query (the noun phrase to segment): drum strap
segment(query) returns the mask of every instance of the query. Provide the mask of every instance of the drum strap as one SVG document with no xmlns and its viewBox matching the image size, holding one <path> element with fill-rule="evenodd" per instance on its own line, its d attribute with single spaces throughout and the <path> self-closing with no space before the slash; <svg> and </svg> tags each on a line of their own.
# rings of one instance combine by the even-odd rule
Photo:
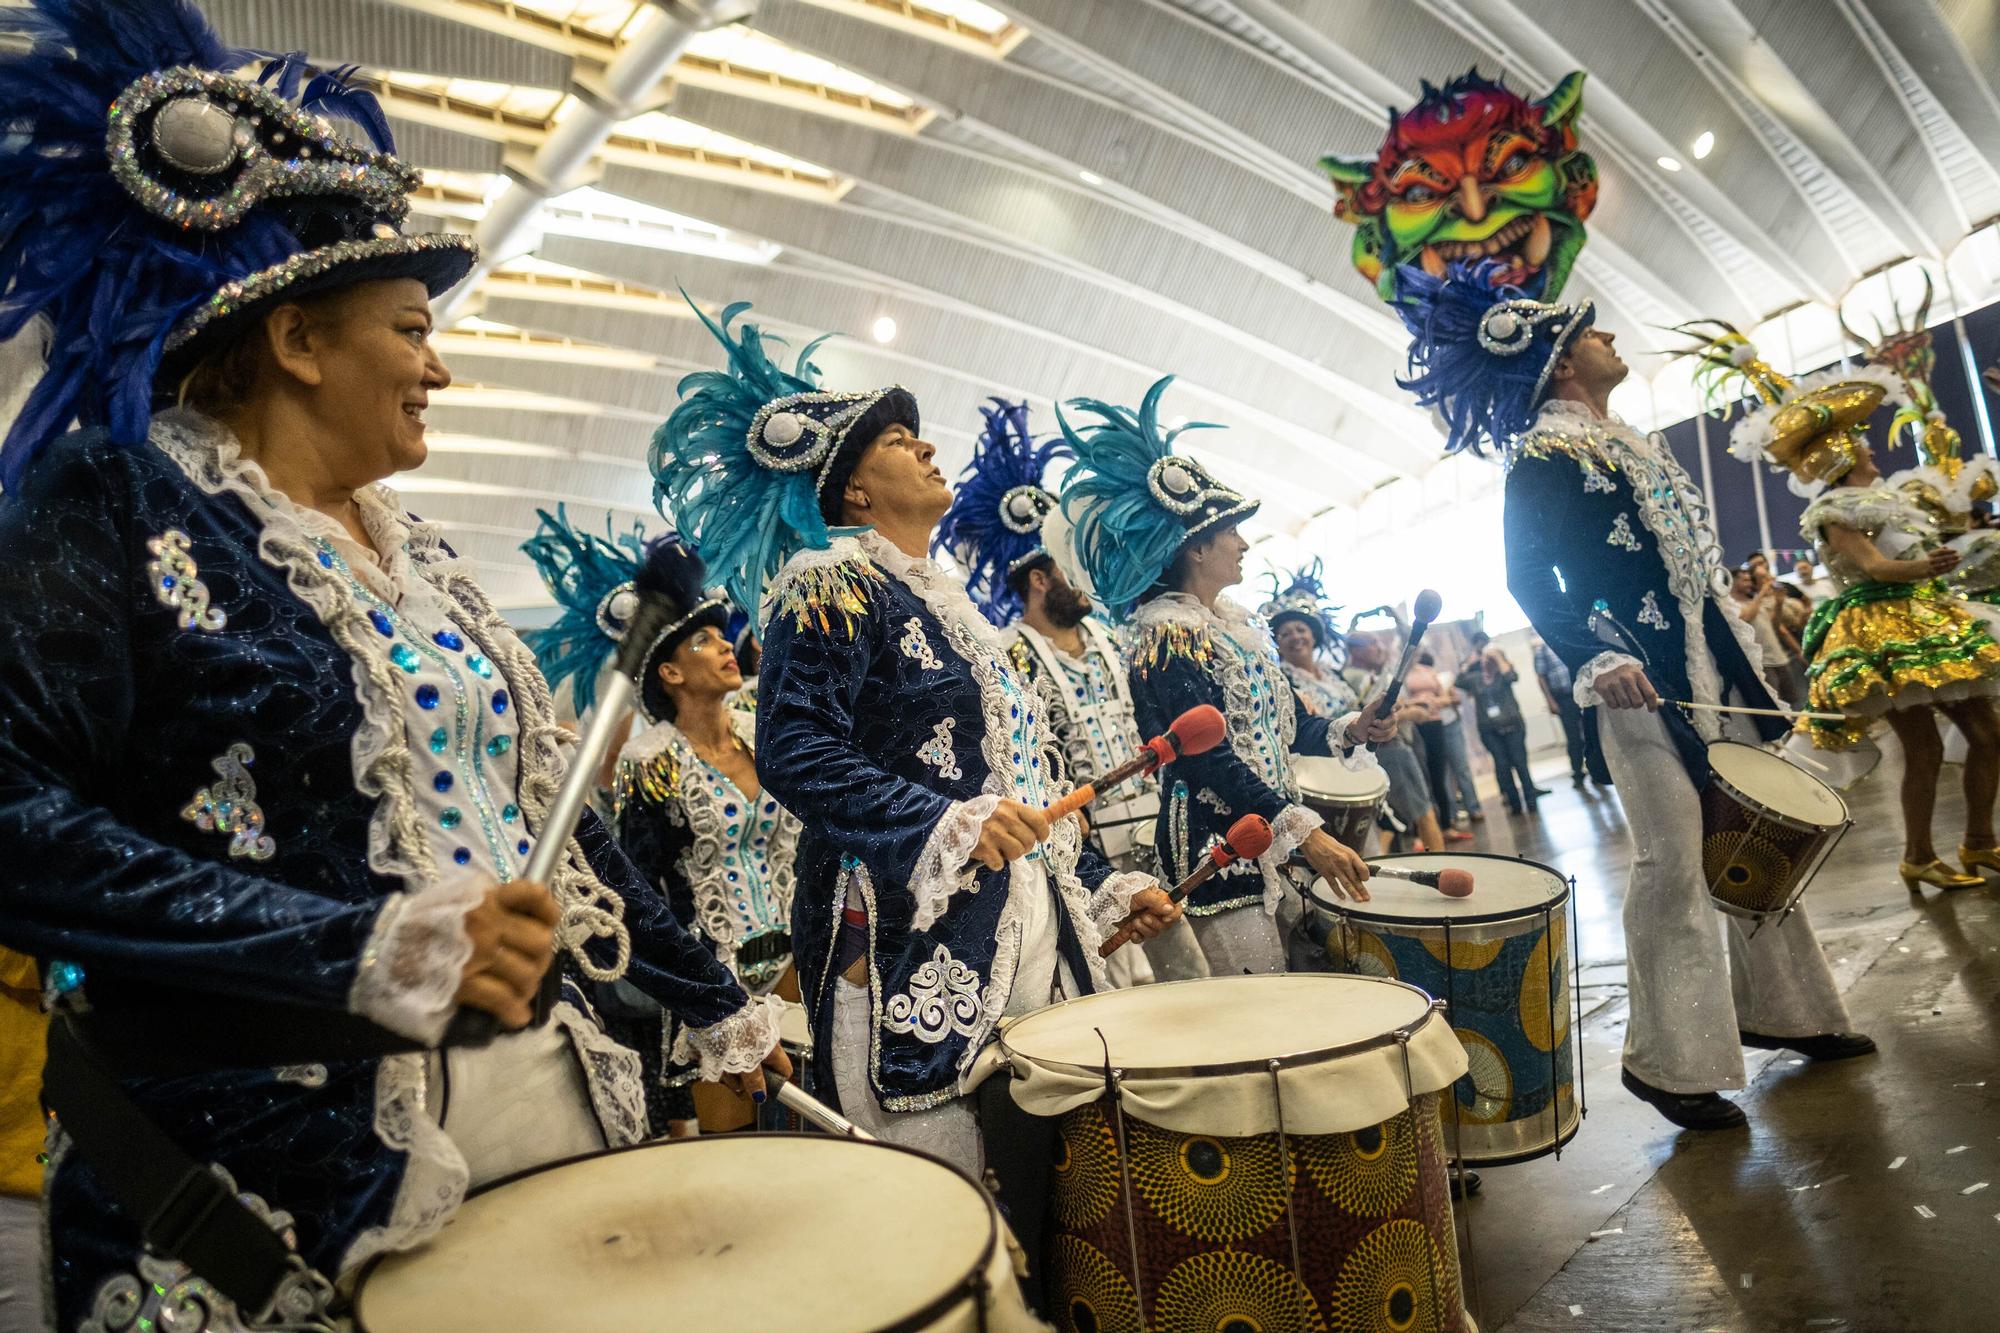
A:
<svg viewBox="0 0 2000 1333">
<path fill-rule="evenodd" d="M 59 1006 L 49 1027 L 43 1096 L 64 1131 L 119 1209 L 137 1221 L 146 1251 L 185 1263 L 195 1274 L 231 1300 L 253 1325 L 262 1322 L 283 1295 L 289 1321 L 306 1312 L 295 1308 L 295 1293 L 302 1293 L 315 1313 L 323 1312 L 333 1290 L 265 1221 L 236 1198 L 225 1178 L 184 1151 L 133 1103 L 92 1049 L 72 1012 Z M 286 1327 L 331 1326 L 286 1322 Z"/>
<path fill-rule="evenodd" d="M 1029 1275 L 1021 1284 L 1024 1297 L 1037 1313 L 1047 1317 L 1053 1313 L 1049 1308 L 1044 1259 L 1044 1225 L 1049 1202 L 1060 1121 L 1034 1115 L 1020 1108 L 1011 1095 L 1012 1077 L 1003 1070 L 982 1082 L 975 1092 L 989 1182 L 1005 1217 L 1028 1257 Z"/>
</svg>

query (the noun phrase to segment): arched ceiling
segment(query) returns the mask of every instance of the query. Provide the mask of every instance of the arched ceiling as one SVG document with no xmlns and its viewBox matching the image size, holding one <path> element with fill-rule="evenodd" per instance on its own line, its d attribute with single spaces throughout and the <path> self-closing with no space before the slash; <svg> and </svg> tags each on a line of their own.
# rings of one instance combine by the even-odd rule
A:
<svg viewBox="0 0 2000 1333">
<path fill-rule="evenodd" d="M 1054 401 L 1083 394 L 1133 402 L 1160 373 L 1178 373 L 1170 413 L 1229 427 L 1194 444 L 1223 475 L 1265 498 L 1264 531 L 1283 532 L 1437 467 L 1439 434 L 1395 387 L 1405 339 L 1355 271 L 1317 157 L 1372 151 L 1389 106 L 1474 65 L 1535 96 L 1572 68 L 1588 71 L 1581 135 L 1602 170 L 1601 200 L 1569 292 L 1597 298 L 1607 324 L 1627 331 L 1716 315 L 1748 328 L 1790 309 L 1831 307 L 1865 276 L 1912 257 L 1932 260 L 1960 307 L 2000 291 L 2000 261 L 1939 263 L 2000 214 L 2000 9 L 1982 0 L 1010 0 L 745 0 L 747 21 L 705 33 L 534 221 L 529 239 L 477 284 L 439 339 L 459 383 L 432 406 L 433 459 L 399 481 L 515 610 L 547 601 L 516 547 L 554 500 L 583 523 L 651 517 L 645 449 L 681 374 L 719 359 L 674 289 L 710 307 L 751 299 L 765 324 L 802 340 L 830 328 L 854 334 L 817 358 L 833 384 L 904 383 L 918 395 L 949 472 L 963 464 L 985 395 L 1026 397 L 1047 430 Z M 405 157 L 428 171 L 422 226 L 471 227 L 649 25 L 690 16 L 667 0 L 199 0 L 229 41 L 361 66 L 380 88 Z M 888 342 L 869 336 L 883 315 L 895 322 Z"/>
</svg>

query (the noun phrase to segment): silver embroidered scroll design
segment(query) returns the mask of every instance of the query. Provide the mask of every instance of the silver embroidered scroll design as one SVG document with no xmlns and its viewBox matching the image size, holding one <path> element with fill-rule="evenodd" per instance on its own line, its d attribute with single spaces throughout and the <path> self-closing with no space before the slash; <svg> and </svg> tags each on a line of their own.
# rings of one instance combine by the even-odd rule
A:
<svg viewBox="0 0 2000 1333">
<path fill-rule="evenodd" d="M 907 620 L 904 634 L 898 641 L 899 648 L 904 655 L 928 670 L 939 670 L 942 664 L 931 645 L 919 619 L 913 616 Z"/>
<path fill-rule="evenodd" d="M 148 541 L 147 546 L 154 556 L 147 566 L 154 597 L 164 606 L 177 612 L 177 622 L 181 628 L 214 632 L 222 630 L 228 622 L 225 613 L 210 606 L 210 592 L 198 576 L 198 568 L 190 553 L 190 538 L 178 529 L 169 529 Z"/>
<path fill-rule="evenodd" d="M 1670 628 L 1670 623 L 1658 604 L 1656 593 L 1649 589 L 1644 596 L 1637 617 L 1638 622 L 1652 627 L 1657 630 L 1665 630 Z"/>
<path fill-rule="evenodd" d="M 1606 538 L 1606 543 L 1634 553 L 1642 549 L 1642 544 L 1631 529 L 1628 514 L 1621 512 L 1617 516 Z"/>
<path fill-rule="evenodd" d="M 1587 463 L 1583 465 L 1583 480 L 1582 487 L 1585 493 L 1613 493 L 1616 489 L 1616 485 L 1607 471 Z"/>
<path fill-rule="evenodd" d="M 180 815 L 203 830 L 229 835 L 228 854 L 233 858 L 267 861 L 276 851 L 275 842 L 264 833 L 264 815 L 256 799 L 256 786 L 247 769 L 254 761 L 254 750 L 240 741 L 210 762 L 219 780 L 198 790 Z"/>
<path fill-rule="evenodd" d="M 936 1044 L 954 1035 L 970 1036 L 977 1030 L 982 1011 L 979 977 L 973 969 L 953 957 L 945 946 L 938 944 L 931 959 L 914 970 L 908 992 L 892 996 L 885 1006 L 882 1026 L 892 1032 L 914 1035 L 926 1043 Z"/>
<path fill-rule="evenodd" d="M 956 722 L 956 718 L 945 718 L 935 724 L 932 738 L 919 747 L 916 755 L 920 761 L 937 769 L 941 777 L 947 780 L 959 780 L 965 775 L 956 760 L 952 737 Z"/>
</svg>

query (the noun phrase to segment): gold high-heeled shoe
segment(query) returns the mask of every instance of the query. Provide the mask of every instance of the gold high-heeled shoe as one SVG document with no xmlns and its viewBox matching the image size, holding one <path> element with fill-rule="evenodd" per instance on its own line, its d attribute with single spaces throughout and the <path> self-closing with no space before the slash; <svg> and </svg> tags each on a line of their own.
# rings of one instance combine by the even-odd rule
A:
<svg viewBox="0 0 2000 1333">
<path fill-rule="evenodd" d="M 1968 873 L 1977 874 L 1982 867 L 2000 873 L 2000 848 L 1973 848 L 1961 845 L 1958 852 L 1961 863 Z"/>
<path fill-rule="evenodd" d="M 1958 872 L 1940 858 L 1925 864 L 1916 864 L 1906 861 L 1899 861 L 1899 874 L 1909 892 L 1917 892 L 1919 884 L 1927 884 L 1947 890 L 1981 887 L 1985 882 L 1982 876 Z"/>
</svg>

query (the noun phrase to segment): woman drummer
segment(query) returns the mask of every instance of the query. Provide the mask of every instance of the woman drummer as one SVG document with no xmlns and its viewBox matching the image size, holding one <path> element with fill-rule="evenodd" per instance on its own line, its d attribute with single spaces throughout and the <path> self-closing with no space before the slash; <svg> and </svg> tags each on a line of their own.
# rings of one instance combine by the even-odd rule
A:
<svg viewBox="0 0 2000 1333">
<path fill-rule="evenodd" d="M 1247 544 L 1237 528 L 1259 505 L 1211 478 L 1198 462 L 1171 452 L 1178 430 L 1161 433 L 1156 408 L 1172 377 L 1153 384 L 1137 412 L 1085 398 L 1067 404 L 1097 419 L 1080 431 L 1057 415 L 1078 462 L 1065 479 L 1060 503 L 1074 530 L 1074 548 L 1101 605 L 1131 630 L 1131 690 L 1141 735 L 1159 734 L 1188 708 L 1210 703 L 1226 716 L 1228 744 L 1175 763 L 1155 838 L 1161 861 L 1173 878 L 1183 878 L 1238 817 L 1251 812 L 1269 819 L 1276 837 L 1265 856 L 1227 868 L 1194 892 L 1185 910 L 1215 975 L 1284 971 L 1287 953 L 1277 913 L 1297 914 L 1300 906 L 1286 863 L 1296 852 L 1340 894 L 1366 898 L 1366 863 L 1321 828 L 1322 818 L 1302 802 L 1291 764 L 1291 753 L 1330 755 L 1339 750 L 1349 766 L 1373 766 L 1363 743 L 1390 739 L 1395 725 L 1376 719 L 1373 708 L 1335 718 L 1318 717 L 1304 706 L 1282 672 L 1268 629 L 1222 592 L 1240 581 Z"/>
<path fill-rule="evenodd" d="M 1886 395 L 1882 380 L 1856 379 L 1792 386 L 1772 376 L 1751 345 L 1738 340 L 1734 366 L 1768 401 L 1737 428 L 1733 453 L 1762 457 L 1789 472 L 1791 489 L 1810 498 L 1800 526 L 1841 590 L 1813 611 L 1802 644 L 1807 659 L 1808 708 L 1845 720 L 1812 719 L 1804 725 L 1815 747 L 1840 754 L 1862 746 L 1877 719 L 1887 719 L 1906 756 L 1901 793 L 1906 843 L 1897 871 L 1910 892 L 1925 884 L 1947 889 L 1978 887 L 1987 869 L 2000 874 L 1994 824 L 1996 783 L 2000 783 L 2000 721 L 1992 701 L 2000 692 L 2000 651 L 1990 610 L 1948 590 L 1938 581 L 1960 563 L 1931 514 L 1907 494 L 1883 482 L 1864 434 L 1868 417 Z M 1956 722 L 1970 744 L 1963 777 L 1967 827 L 1958 853 L 1964 872 L 1937 856 L 1931 834 L 1936 789 L 1943 755 L 1935 714 Z"/>
<path fill-rule="evenodd" d="M 57 1113 L 46 1205 L 55 1327 L 330 1328 L 333 1280 L 374 1254 L 419 1243 L 449 1218 L 471 1183 L 562 1154 L 637 1140 L 645 1131 L 636 1060 L 593 1021 L 590 993 L 623 976 L 682 1017 L 711 1075 L 751 1076 L 776 1043 L 773 1026 L 587 817 L 548 886 L 518 879 L 564 773 L 549 694 L 530 656 L 432 527 L 410 519 L 381 479 L 423 461 L 426 399 L 451 381 L 430 347 L 428 300 L 467 274 L 475 253 L 466 237 L 400 234 L 417 172 L 332 130 L 329 114 L 381 130 L 380 110 L 327 77 L 252 83 L 225 74 L 237 62 L 189 7 L 72 0 L 0 11 L 0 28 L 34 39 L 0 53 L 0 291 L 0 337 L 37 315 L 49 323 L 51 361 L 0 451 L 0 841 L 0 943 L 36 956 L 51 987 L 65 992 L 44 1085 Z M 463 1008 L 514 1031 L 483 1048 L 429 1056 Z M 566 985 L 550 1026 L 522 1028 L 558 938 Z"/>
</svg>

